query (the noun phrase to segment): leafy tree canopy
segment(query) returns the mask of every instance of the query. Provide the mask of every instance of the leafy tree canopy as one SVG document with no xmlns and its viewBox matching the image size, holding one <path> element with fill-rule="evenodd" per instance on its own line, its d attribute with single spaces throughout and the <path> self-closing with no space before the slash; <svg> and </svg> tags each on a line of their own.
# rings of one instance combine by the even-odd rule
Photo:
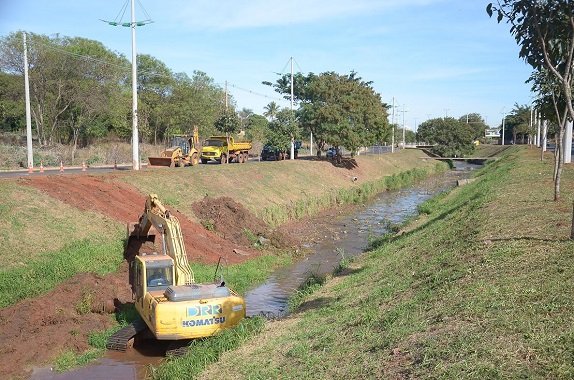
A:
<svg viewBox="0 0 574 380">
<path fill-rule="evenodd" d="M 353 152 L 361 146 L 369 145 L 383 140 L 389 133 L 386 107 L 382 102 L 379 94 L 374 91 L 370 82 L 364 81 L 353 71 L 348 75 L 341 75 L 334 72 L 326 72 L 318 75 L 311 73 L 305 76 L 300 73 L 294 75 L 294 96 L 299 106 L 297 111 L 298 119 L 306 133 L 312 133 L 319 149 L 318 155 L 328 144 L 337 147 L 345 147 Z M 269 82 L 264 83 L 275 87 L 276 91 L 289 98 L 291 91 L 291 80 L 290 75 L 284 75 L 273 84 Z"/>
<path fill-rule="evenodd" d="M 266 138 L 266 143 L 283 151 L 287 151 L 290 149 L 291 141 L 291 137 L 296 138 L 298 137 L 298 126 L 293 112 L 289 109 L 284 108 L 276 114 L 274 120 L 269 123 Z"/>
<path fill-rule="evenodd" d="M 462 122 L 451 117 L 447 118 L 438 118 L 427 120 L 419 125 L 417 133 L 417 140 L 427 142 L 435 145 L 432 149 L 434 153 L 442 157 L 463 157 L 473 152 L 475 147 L 473 143 L 474 137 L 474 133 L 470 125 Z"/>
<path fill-rule="evenodd" d="M 468 114 L 461 116 L 459 119 L 460 122 L 468 123 L 473 131 L 474 139 L 477 139 L 485 136 L 485 131 L 488 127 L 483 118 L 480 114 L 476 113 L 468 113 Z"/>
</svg>

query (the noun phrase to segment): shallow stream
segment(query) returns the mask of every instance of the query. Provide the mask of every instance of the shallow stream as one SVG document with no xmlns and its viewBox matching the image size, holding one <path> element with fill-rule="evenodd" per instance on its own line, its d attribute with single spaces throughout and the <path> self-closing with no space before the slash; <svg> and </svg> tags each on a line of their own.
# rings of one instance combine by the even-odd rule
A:
<svg viewBox="0 0 574 380">
<path fill-rule="evenodd" d="M 453 188 L 459 179 L 469 178 L 471 171 L 480 166 L 457 162 L 456 169 L 427 179 L 409 188 L 381 193 L 367 204 L 356 209 L 351 214 L 335 216 L 320 227 L 320 237 L 306 244 L 305 248 L 312 253 L 289 266 L 282 267 L 273 272 L 266 282 L 246 293 L 245 297 L 248 316 L 261 315 L 269 317 L 280 317 L 286 315 L 288 299 L 308 278 L 312 274 L 320 275 L 333 272 L 343 257 L 349 259 L 361 254 L 366 248 L 371 237 L 377 237 L 389 232 L 389 226 L 399 224 L 416 214 L 417 206 L 436 194 Z M 157 365 L 163 358 L 163 350 L 151 350 L 145 347 L 132 349 L 125 353 L 110 352 L 93 364 L 64 373 L 57 373 L 48 368 L 35 368 L 30 379 L 62 380 L 139 379 L 145 378 L 148 364 Z"/>
</svg>

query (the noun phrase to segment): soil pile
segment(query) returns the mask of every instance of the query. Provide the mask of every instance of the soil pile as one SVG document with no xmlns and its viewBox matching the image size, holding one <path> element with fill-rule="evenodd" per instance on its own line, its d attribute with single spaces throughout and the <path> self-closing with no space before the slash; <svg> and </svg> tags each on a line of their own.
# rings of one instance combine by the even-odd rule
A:
<svg viewBox="0 0 574 380">
<path fill-rule="evenodd" d="M 0 378 L 9 378 L 23 373 L 31 363 L 43 363 L 53 360 L 55 356 L 66 350 L 80 352 L 89 349 L 88 337 L 91 332 L 104 330 L 114 325 L 114 315 L 108 313 L 123 304 L 131 301 L 131 291 L 127 281 L 127 265 L 123 265 L 121 273 L 113 276 L 100 276 L 88 273 L 79 274 L 42 296 L 22 301 L 17 304 L 0 310 L 0 358 Z"/>
<path fill-rule="evenodd" d="M 98 212 L 111 218 L 127 224 L 137 222 L 144 209 L 146 197 L 128 184 L 113 180 L 114 176 L 70 175 L 25 178 L 18 180 L 21 184 L 34 187 L 76 208 Z M 191 221 L 182 213 L 167 207 L 179 220 L 186 247 L 187 254 L 191 262 L 216 263 L 221 255 L 230 263 L 238 263 L 257 253 L 248 249 L 249 256 L 239 255 L 234 251 L 239 243 L 233 240 L 228 241 L 209 231 L 200 225 Z M 246 248 L 250 244 L 244 244 Z"/>
<path fill-rule="evenodd" d="M 245 247 L 264 245 L 268 243 L 276 247 L 284 247 L 291 246 L 292 241 L 284 234 L 273 230 L 262 220 L 258 218 L 241 204 L 229 197 L 212 197 L 206 196 L 203 200 L 192 204 L 192 209 L 205 228 L 213 231 L 224 239 Z"/>
</svg>

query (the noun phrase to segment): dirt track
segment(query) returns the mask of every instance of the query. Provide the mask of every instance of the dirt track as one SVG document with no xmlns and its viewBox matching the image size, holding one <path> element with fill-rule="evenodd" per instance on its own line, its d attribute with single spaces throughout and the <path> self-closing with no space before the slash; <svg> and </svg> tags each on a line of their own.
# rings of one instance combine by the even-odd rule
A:
<svg viewBox="0 0 574 380">
<path fill-rule="evenodd" d="M 90 332 L 103 330 L 113 325 L 113 315 L 102 310 L 112 311 L 114 307 L 131 301 L 131 291 L 128 285 L 128 265 L 124 261 L 119 272 L 103 276 L 84 273 L 79 274 L 40 297 L 24 300 L 12 306 L 0 310 L 0 378 L 25 377 L 32 365 L 40 365 L 51 361 L 60 353 L 66 350 L 84 350 L 88 348 L 87 340 Z M 92 210 L 124 223 L 137 221 L 145 203 L 145 195 L 110 176 L 71 175 L 61 176 L 37 177 L 19 180 L 20 184 L 34 187 L 81 210 Z M 215 263 L 220 256 L 226 257 L 228 263 L 237 263 L 257 255 L 255 251 L 223 238 L 193 222 L 176 210 L 171 210 L 180 221 L 189 259 L 193 262 Z M 92 311 L 81 315 L 76 308 L 88 293 L 93 294 Z M 234 253 L 235 248 L 241 248 L 241 254 Z"/>
</svg>

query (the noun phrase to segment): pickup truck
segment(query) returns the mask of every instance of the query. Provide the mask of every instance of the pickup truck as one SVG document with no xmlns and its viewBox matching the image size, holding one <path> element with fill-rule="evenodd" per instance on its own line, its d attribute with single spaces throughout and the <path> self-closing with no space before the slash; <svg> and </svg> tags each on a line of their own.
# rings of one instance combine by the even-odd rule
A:
<svg viewBox="0 0 574 380">
<path fill-rule="evenodd" d="M 201 153 L 201 162 L 205 164 L 212 160 L 221 163 L 234 162 L 243 163 L 247 161 L 249 151 L 252 147 L 252 143 L 249 141 L 235 141 L 233 137 L 219 136 L 211 136 L 204 142 Z"/>
</svg>

